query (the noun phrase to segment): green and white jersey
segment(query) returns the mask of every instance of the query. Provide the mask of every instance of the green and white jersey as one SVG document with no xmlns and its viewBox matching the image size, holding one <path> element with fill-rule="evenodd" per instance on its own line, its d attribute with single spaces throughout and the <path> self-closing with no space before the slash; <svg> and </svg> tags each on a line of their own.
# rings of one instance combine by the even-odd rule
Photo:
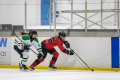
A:
<svg viewBox="0 0 120 80">
<path fill-rule="evenodd" d="M 15 39 L 14 43 L 18 46 L 19 49 L 21 50 L 24 50 L 24 46 L 25 44 L 28 45 L 29 47 L 34 46 L 37 49 L 38 53 L 42 52 L 42 50 L 38 40 L 37 38 L 32 41 L 30 41 L 30 38 L 29 35 L 23 35 L 21 40 L 23 41 L 22 43 L 20 40 L 17 40 Z M 23 42 L 25 42 L 23 43 Z M 24 44 L 24 43 L 26 43 Z"/>
</svg>

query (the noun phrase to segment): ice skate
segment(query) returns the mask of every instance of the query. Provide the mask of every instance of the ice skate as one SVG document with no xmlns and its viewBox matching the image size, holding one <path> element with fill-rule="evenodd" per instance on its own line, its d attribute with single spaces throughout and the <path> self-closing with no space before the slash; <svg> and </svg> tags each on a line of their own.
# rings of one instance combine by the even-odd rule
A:
<svg viewBox="0 0 120 80">
<path fill-rule="evenodd" d="M 51 70 L 56 71 L 57 69 L 57 67 L 56 67 L 52 64 L 49 65 L 49 70 Z"/>
<path fill-rule="evenodd" d="M 35 70 L 32 64 L 29 69 L 31 71 Z"/>
</svg>

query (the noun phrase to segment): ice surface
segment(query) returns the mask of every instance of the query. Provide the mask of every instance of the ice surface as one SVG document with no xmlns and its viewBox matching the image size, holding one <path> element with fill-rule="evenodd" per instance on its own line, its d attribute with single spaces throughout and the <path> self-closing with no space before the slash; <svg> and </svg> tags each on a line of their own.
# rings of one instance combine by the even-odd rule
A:
<svg viewBox="0 0 120 80">
<path fill-rule="evenodd" d="M 93 71 L 95 72 L 87 71 L 82 71 L 76 70 L 78 71 L 70 70 L 59 70 L 55 71 L 43 70 L 38 70 L 25 72 L 21 71 L 18 69 L 2 69 L 1 67 L 0 72 L 0 80 L 120 80 L 120 72 L 110 71 L 112 72 L 108 71 Z"/>
</svg>

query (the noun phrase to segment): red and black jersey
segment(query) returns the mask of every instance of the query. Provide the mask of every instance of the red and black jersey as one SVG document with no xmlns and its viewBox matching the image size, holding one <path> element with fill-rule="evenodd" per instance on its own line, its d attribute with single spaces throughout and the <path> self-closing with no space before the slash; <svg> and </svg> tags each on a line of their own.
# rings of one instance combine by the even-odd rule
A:
<svg viewBox="0 0 120 80">
<path fill-rule="evenodd" d="M 52 47 L 58 46 L 58 47 L 62 52 L 67 53 L 68 53 L 68 49 L 67 51 L 63 46 L 63 41 L 59 38 L 54 39 L 56 38 L 49 38 L 51 39 L 44 40 L 45 45 L 48 50 L 54 48 Z"/>
</svg>

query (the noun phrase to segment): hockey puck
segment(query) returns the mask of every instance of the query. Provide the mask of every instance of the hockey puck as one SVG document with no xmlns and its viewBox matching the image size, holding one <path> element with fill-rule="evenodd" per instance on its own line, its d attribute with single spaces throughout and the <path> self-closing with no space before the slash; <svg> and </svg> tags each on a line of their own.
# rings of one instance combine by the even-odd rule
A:
<svg viewBox="0 0 120 80">
<path fill-rule="evenodd" d="M 93 69 L 90 71 L 95 71 Z"/>
</svg>

